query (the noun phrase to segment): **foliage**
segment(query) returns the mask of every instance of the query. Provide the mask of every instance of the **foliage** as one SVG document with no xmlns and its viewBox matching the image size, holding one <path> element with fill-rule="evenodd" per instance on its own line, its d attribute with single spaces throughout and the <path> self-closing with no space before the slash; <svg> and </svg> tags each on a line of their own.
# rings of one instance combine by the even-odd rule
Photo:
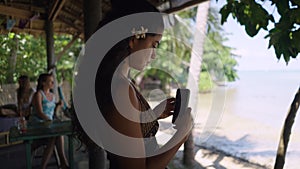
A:
<svg viewBox="0 0 300 169">
<path fill-rule="evenodd" d="M 231 53 L 232 48 L 225 46 L 218 42 L 223 42 L 224 38 L 215 32 L 212 33 L 209 33 L 207 39 L 204 44 L 204 48 L 208 50 L 204 50 L 203 61 L 204 65 L 202 67 L 202 72 L 209 72 L 212 77 L 213 82 L 214 81 L 220 82 L 227 81 L 234 81 L 238 77 L 236 71 L 235 66 L 237 65 L 237 61 L 234 59 L 235 55 Z"/>
<path fill-rule="evenodd" d="M 158 65 L 169 72 L 173 72 L 172 76 L 182 88 L 187 82 L 188 72 L 193 42 L 193 32 L 195 31 L 189 28 L 194 27 L 197 8 L 193 8 L 177 13 L 181 17 L 176 16 L 176 25 L 171 29 L 167 29 L 165 32 L 159 48 L 162 49 L 157 52 L 160 58 L 153 63 Z M 208 21 L 206 40 L 205 40 L 202 64 L 202 71 L 200 75 L 200 91 L 206 91 L 213 87 L 211 80 L 212 81 L 234 81 L 237 77 L 235 67 L 237 64 L 235 56 L 232 52 L 233 48 L 225 46 L 224 43 L 227 39 L 225 34 L 221 27 L 217 11 L 214 9 L 210 9 Z M 161 80 L 163 84 L 168 84 L 172 81 L 168 78 L 159 77 L 163 76 L 160 71 L 153 69 L 155 70 L 147 71 L 146 76 L 155 76 Z M 166 53 L 167 50 L 171 53 Z"/>
<path fill-rule="evenodd" d="M 222 24 L 227 21 L 228 16 L 231 14 L 233 18 L 237 20 L 240 24 L 245 26 L 245 30 L 249 36 L 253 37 L 262 29 L 268 31 L 268 35 L 264 38 L 269 38 L 269 48 L 273 46 L 277 58 L 280 59 L 282 55 L 286 63 L 289 63 L 290 57 L 295 58 L 297 57 L 300 51 L 300 7 L 300 0 L 268 0 L 272 5 L 272 7 L 277 9 L 277 13 L 273 11 L 268 12 L 268 3 L 266 3 L 266 0 L 227 0 L 227 4 L 224 5 L 220 11 L 222 18 L 221 22 Z M 276 22 L 275 18 L 278 16 L 279 18 Z"/>
<path fill-rule="evenodd" d="M 188 74 L 188 64 L 190 57 L 190 45 L 186 44 L 187 42 L 186 40 L 180 39 L 176 39 L 174 33 L 176 30 L 174 32 L 168 29 L 165 33 L 163 38 L 160 44 L 160 49 L 163 49 L 158 51 L 157 52 L 160 58 L 155 60 L 152 64 L 160 65 L 159 67 L 164 70 L 171 74 L 172 71 L 171 77 L 175 79 L 177 84 L 185 86 L 187 82 L 186 78 Z M 172 81 L 169 79 L 165 79 L 161 78 L 162 82 L 164 82 L 168 83 Z M 161 75 L 159 75 L 152 71 L 153 72 L 149 72 L 151 76 L 151 74 L 159 77 Z M 186 34 L 185 37 L 190 36 L 190 34 Z M 183 35 L 176 35 L 176 37 L 180 37 Z M 181 31 L 184 32 L 189 32 L 187 31 Z"/>
<path fill-rule="evenodd" d="M 73 76 L 73 72 L 76 61 L 82 48 L 83 41 L 81 39 L 77 39 L 75 42 L 65 53 L 57 62 L 57 71 L 58 81 L 65 80 L 66 80 L 71 84 Z M 56 35 L 55 37 L 54 35 L 55 40 L 55 44 L 54 44 L 56 51 L 62 51 L 65 46 L 71 41 L 73 37 L 69 35 L 60 36 Z"/>
<path fill-rule="evenodd" d="M 28 75 L 33 81 L 37 77 L 39 72 L 43 72 L 46 67 L 46 58 L 43 56 L 46 56 L 45 48 L 41 37 L 37 37 L 33 38 L 32 36 L 24 34 L 20 34 L 15 36 L 18 38 L 19 43 L 19 47 L 17 50 L 16 71 L 13 76 L 14 80 L 16 81 L 17 77 L 23 74 Z M 15 42 L 13 39 L 16 34 L 12 33 L 8 33 L 10 34 L 0 36 L 1 46 L 0 54 L 1 56 L 1 65 L 0 69 L 1 75 L 0 80 L 1 84 L 7 83 L 8 77 L 9 67 L 8 63 L 11 56 L 11 52 L 15 46 Z"/>
<path fill-rule="evenodd" d="M 219 23 L 219 18 L 215 9 L 211 7 L 209 14 L 209 20 L 207 36 L 204 45 L 203 63 L 202 70 L 204 71 L 208 71 L 212 77 L 212 80 L 220 82 L 221 81 L 235 81 L 238 77 L 236 71 L 235 66 L 237 66 L 237 62 L 235 58 L 238 56 L 232 53 L 234 49 L 223 44 L 227 41 L 226 35 L 223 30 Z"/>
<path fill-rule="evenodd" d="M 199 89 L 200 92 L 209 92 L 215 85 L 212 80 L 210 74 L 206 71 L 200 73 Z"/>
<path fill-rule="evenodd" d="M 46 52 L 46 46 L 45 37 L 41 36 L 35 37 L 31 35 L 25 34 L 17 34 L 16 36 L 19 41 L 19 46 L 17 51 L 17 55 L 16 72 L 13 74 L 15 82 L 19 76 L 25 74 L 29 76 L 31 81 L 36 81 L 39 75 L 40 74 L 46 72 L 47 65 Z M 15 45 L 13 39 L 15 35 L 14 33 L 10 33 L 5 35 L 0 35 L 0 42 L 1 46 L 0 53 L 0 84 L 4 84 L 7 83 L 9 67 L 8 62 L 11 56 L 11 52 Z M 81 41 L 78 39 L 65 53 L 62 57 L 57 63 L 58 80 L 63 76 L 70 81 L 72 77 L 72 73 L 76 57 L 74 56 L 78 56 L 80 49 Z M 72 36 L 65 35 L 63 36 L 55 36 L 55 43 L 54 45 L 57 53 L 63 49 L 68 43 L 71 40 Z"/>
</svg>

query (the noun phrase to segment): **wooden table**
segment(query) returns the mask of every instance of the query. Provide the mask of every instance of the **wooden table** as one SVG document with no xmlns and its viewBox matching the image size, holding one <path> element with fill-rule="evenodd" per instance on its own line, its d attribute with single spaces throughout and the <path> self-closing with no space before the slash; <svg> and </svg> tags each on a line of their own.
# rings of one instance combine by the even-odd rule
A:
<svg viewBox="0 0 300 169">
<path fill-rule="evenodd" d="M 32 123 L 28 123 L 27 131 L 22 133 L 15 127 L 10 128 L 9 137 L 11 142 L 12 141 L 24 141 L 26 145 L 26 168 L 28 169 L 32 169 L 31 154 L 31 145 L 33 141 L 33 140 L 37 139 L 54 137 L 59 136 L 66 135 L 68 136 L 69 158 L 69 164 L 71 169 L 74 169 L 73 145 L 73 129 L 72 122 L 70 121 L 59 121 L 53 120 L 55 121 L 40 122 Z"/>
</svg>

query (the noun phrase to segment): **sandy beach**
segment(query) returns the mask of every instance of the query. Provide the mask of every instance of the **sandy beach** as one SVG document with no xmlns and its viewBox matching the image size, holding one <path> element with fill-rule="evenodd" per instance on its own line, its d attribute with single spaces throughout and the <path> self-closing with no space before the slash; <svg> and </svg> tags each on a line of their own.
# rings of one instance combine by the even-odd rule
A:
<svg viewBox="0 0 300 169">
<path fill-rule="evenodd" d="M 275 161 L 280 135 L 285 117 L 287 112 L 282 115 L 282 124 L 270 125 L 272 123 L 264 123 L 264 121 L 269 121 L 276 117 L 258 120 L 261 117 L 254 118 L 247 116 L 241 116 L 240 114 L 236 114 L 234 98 L 235 91 L 229 91 L 234 89 L 229 88 L 226 92 L 225 96 L 226 98 L 224 102 L 222 115 L 219 118 L 218 124 L 215 126 L 215 130 L 212 130 L 211 135 L 204 140 L 201 140 L 201 135 L 203 135 L 203 126 L 195 126 L 194 133 L 195 144 L 206 149 L 211 150 L 214 152 L 222 152 L 230 156 L 238 159 L 242 159 L 251 163 L 268 168 L 273 168 Z M 299 126 L 296 122 L 293 128 L 288 147 L 285 165 L 285 169 L 297 169 L 300 163 L 299 161 L 300 153 L 300 133 Z M 207 108 L 208 103 L 207 103 L 212 94 L 202 94 L 199 98 L 198 111 L 214 113 L 212 109 L 213 105 L 209 106 L 211 108 Z M 198 115 L 197 118 L 206 117 L 204 112 L 204 116 Z M 240 167 L 232 167 L 236 169 Z"/>
<path fill-rule="evenodd" d="M 241 91 L 234 87 L 230 86 L 215 90 L 211 93 L 200 94 L 198 98 L 197 113 L 194 113 L 195 120 L 194 131 L 194 138 L 196 153 L 195 159 L 198 163 L 196 168 L 235 169 L 247 168 L 252 169 L 271 169 L 274 165 L 280 136 L 283 124 L 291 102 L 295 94 L 293 89 L 298 89 L 295 87 L 291 87 L 289 92 L 288 90 L 284 96 L 282 90 L 277 90 L 280 92 L 268 93 L 264 93 L 268 87 L 260 89 L 262 91 L 248 91 L 248 93 L 241 95 Z M 291 134 L 286 156 L 285 169 L 298 169 L 300 164 L 300 127 L 296 118 Z M 173 163 L 179 168 L 182 152 L 179 151 Z M 161 122 L 166 125 L 170 119 Z M 278 101 L 280 99 L 285 101 Z"/>
</svg>

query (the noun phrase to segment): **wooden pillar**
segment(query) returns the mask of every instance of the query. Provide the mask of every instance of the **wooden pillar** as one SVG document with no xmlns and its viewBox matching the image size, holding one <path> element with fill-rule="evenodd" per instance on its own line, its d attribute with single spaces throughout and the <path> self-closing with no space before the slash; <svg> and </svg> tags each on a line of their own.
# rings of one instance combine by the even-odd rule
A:
<svg viewBox="0 0 300 169">
<path fill-rule="evenodd" d="M 102 0 L 90 0 L 88 1 L 84 1 L 84 27 L 85 41 L 87 41 L 90 37 L 96 30 L 98 24 L 102 16 L 101 1 Z M 106 167 L 106 154 L 104 150 L 101 147 L 97 146 L 90 146 L 89 148 L 88 146 L 89 156 L 89 169 L 105 169 Z"/>
<path fill-rule="evenodd" d="M 86 42 L 89 38 L 95 31 L 100 20 L 101 20 L 102 16 L 101 0 L 90 0 L 88 1 L 84 1 L 84 26 L 85 40 Z"/>
<path fill-rule="evenodd" d="M 51 69 L 55 80 L 54 85 L 54 89 L 53 91 L 56 95 L 57 93 L 57 86 L 56 67 L 56 61 L 54 45 L 54 36 L 53 21 L 49 20 L 47 20 L 45 24 L 46 39 L 46 43 L 47 61 L 47 71 L 49 72 Z"/>
<path fill-rule="evenodd" d="M 54 47 L 54 39 L 53 35 L 54 37 L 53 22 L 51 20 L 47 20 L 45 25 L 46 37 L 46 42 L 47 58 L 47 69 L 48 71 L 55 66 L 55 57 L 54 50 L 55 52 Z"/>
</svg>

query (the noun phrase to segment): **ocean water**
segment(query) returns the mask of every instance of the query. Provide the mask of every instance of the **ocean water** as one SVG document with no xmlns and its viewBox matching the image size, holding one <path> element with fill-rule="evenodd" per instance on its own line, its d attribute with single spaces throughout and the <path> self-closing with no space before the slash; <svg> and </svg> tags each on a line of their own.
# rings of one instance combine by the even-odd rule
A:
<svg viewBox="0 0 300 169">
<path fill-rule="evenodd" d="M 234 93 L 231 93 L 231 101 L 234 102 L 233 106 L 233 110 L 236 114 L 250 118 L 260 122 L 268 124 L 275 127 L 282 124 L 285 117 L 294 98 L 294 97 L 300 86 L 300 71 L 245 71 L 238 73 L 240 79 L 233 83 L 229 84 L 229 88 L 230 87 Z"/>
<path fill-rule="evenodd" d="M 196 122 L 195 127 L 200 129 L 200 135 L 196 136 L 195 144 L 201 144 L 208 147 L 216 148 L 232 155 L 240 157 L 259 164 L 267 166 L 266 168 L 271 168 L 274 164 L 278 145 L 281 131 L 287 114 L 294 97 L 300 86 L 300 70 L 298 71 L 248 71 L 238 72 L 239 80 L 235 82 L 229 83 L 225 86 L 217 87 L 212 93 L 200 94 L 198 100 L 198 112 L 196 115 Z M 300 115 L 298 110 L 287 151 L 285 168 L 290 169 L 297 169 L 300 164 Z M 212 129 L 208 138 L 201 137 L 201 131 L 211 124 Z"/>
</svg>

